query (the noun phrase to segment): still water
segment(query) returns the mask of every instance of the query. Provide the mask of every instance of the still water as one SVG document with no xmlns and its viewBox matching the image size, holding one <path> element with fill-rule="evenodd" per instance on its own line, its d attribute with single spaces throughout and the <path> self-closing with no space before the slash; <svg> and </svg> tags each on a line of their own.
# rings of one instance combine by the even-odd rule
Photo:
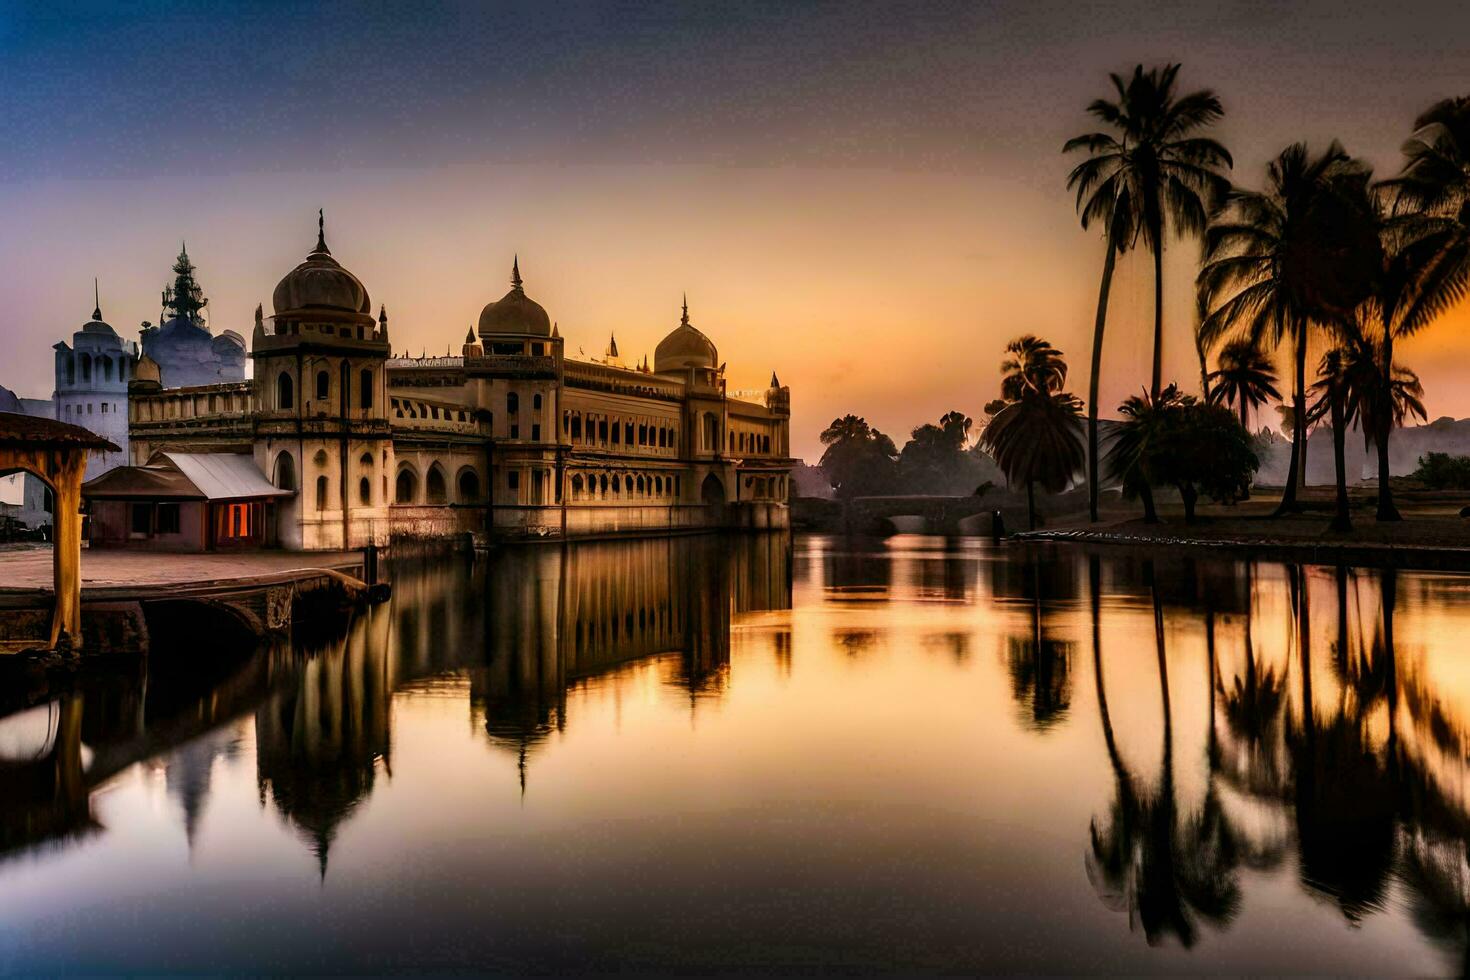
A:
<svg viewBox="0 0 1470 980">
<path fill-rule="evenodd" d="M 148 668 L 87 681 L 79 694 L 0 719 L 0 971 L 761 969 L 1458 972 L 1465 961 L 1470 888 L 1466 722 L 1470 715 L 1470 577 L 1034 549 L 906 536 L 879 542 L 801 536 L 679 539 L 508 550 L 484 560 L 395 565 L 395 596 L 335 639 L 223 661 L 202 637 L 190 671 L 155 658 Z"/>
</svg>

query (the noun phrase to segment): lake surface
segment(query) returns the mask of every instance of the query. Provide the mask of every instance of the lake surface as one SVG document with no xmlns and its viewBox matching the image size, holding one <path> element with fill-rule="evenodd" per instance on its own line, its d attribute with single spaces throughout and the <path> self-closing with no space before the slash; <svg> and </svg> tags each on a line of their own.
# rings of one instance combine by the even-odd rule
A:
<svg viewBox="0 0 1470 980">
<path fill-rule="evenodd" d="M 188 658 L 87 680 L 80 693 L 0 720 L 0 971 L 784 970 L 1460 972 L 1470 923 L 1470 769 L 1470 577 L 1190 559 L 902 536 L 885 541 L 776 536 L 672 539 L 506 550 L 486 559 L 395 564 L 395 596 L 337 637 L 226 660 L 201 636 Z"/>
</svg>

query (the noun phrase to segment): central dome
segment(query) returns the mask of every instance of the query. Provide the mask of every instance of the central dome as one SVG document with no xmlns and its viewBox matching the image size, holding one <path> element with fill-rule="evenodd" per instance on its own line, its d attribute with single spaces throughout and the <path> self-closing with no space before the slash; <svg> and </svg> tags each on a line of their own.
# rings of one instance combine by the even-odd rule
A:
<svg viewBox="0 0 1470 980">
<path fill-rule="evenodd" d="M 361 281 L 337 262 L 326 246 L 322 220 L 319 215 L 319 237 L 315 248 L 306 259 L 283 278 L 273 292 L 273 305 L 276 315 L 299 311 L 324 310 L 370 315 L 370 296 Z"/>
<path fill-rule="evenodd" d="M 499 300 L 488 304 L 483 308 L 478 321 L 477 332 L 482 338 L 489 335 L 500 334 L 551 336 L 552 326 L 548 315 L 543 307 L 525 294 L 521 277 L 518 272 L 518 257 L 513 263 L 511 283 L 513 288 Z"/>
<path fill-rule="evenodd" d="M 712 341 L 689 322 L 687 299 L 684 304 L 680 325 L 667 335 L 655 348 L 654 373 L 678 372 L 691 368 L 715 368 L 718 363 L 717 349 Z"/>
</svg>

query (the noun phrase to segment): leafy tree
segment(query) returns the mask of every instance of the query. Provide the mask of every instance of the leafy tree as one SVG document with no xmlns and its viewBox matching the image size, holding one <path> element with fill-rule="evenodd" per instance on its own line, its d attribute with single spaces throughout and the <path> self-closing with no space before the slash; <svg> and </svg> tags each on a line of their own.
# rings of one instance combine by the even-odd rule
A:
<svg viewBox="0 0 1470 980">
<path fill-rule="evenodd" d="M 1293 447 L 1287 483 L 1277 514 L 1297 509 L 1297 484 L 1305 469 L 1302 460 L 1306 439 L 1306 355 L 1309 329 L 1342 321 L 1368 295 L 1382 261 L 1382 251 L 1371 214 L 1368 167 L 1351 157 L 1334 141 L 1323 154 L 1313 156 L 1303 142 L 1288 146 L 1269 165 L 1266 191 L 1233 191 L 1221 212 L 1213 219 L 1206 237 L 1206 258 L 1197 282 L 1212 309 L 1199 328 L 1208 344 L 1231 331 L 1240 331 L 1253 342 L 1290 343 L 1294 352 Z"/>
<path fill-rule="evenodd" d="M 826 448 L 819 464 L 827 475 L 837 495 L 843 498 L 880 494 L 890 491 L 894 481 L 897 451 L 891 438 L 872 427 L 862 418 L 850 414 L 833 421 L 820 437 Z"/>
<path fill-rule="evenodd" d="M 1230 186 L 1221 172 L 1233 165 L 1229 152 L 1215 140 L 1190 134 L 1217 121 L 1224 113 L 1218 98 L 1208 89 L 1176 97 L 1175 85 L 1179 64 L 1144 70 L 1139 64 L 1129 79 L 1111 74 L 1116 99 L 1096 99 L 1087 110 L 1109 129 L 1068 139 L 1062 152 L 1085 151 L 1088 155 L 1068 176 L 1067 187 L 1076 192 L 1076 204 L 1084 229 L 1096 224 L 1103 228 L 1106 250 L 1095 320 L 1088 405 L 1089 499 L 1091 520 L 1098 520 L 1098 432 L 1097 411 L 1102 348 L 1108 300 L 1117 254 L 1141 241 L 1154 258 L 1155 311 L 1151 396 L 1158 397 L 1162 376 L 1162 251 L 1167 225 L 1179 233 L 1196 234 L 1204 229 L 1207 216 Z"/>
<path fill-rule="evenodd" d="M 979 459 L 966 451 L 973 420 L 959 412 L 951 411 L 940 418 L 939 423 L 922 425 L 912 430 L 912 438 L 904 445 L 898 460 L 899 481 L 907 491 L 921 493 L 971 493 L 983 478 Z"/>
<path fill-rule="evenodd" d="M 1181 495 L 1187 524 L 1195 521 L 1195 507 L 1200 494 L 1226 504 L 1245 495 L 1259 462 L 1252 448 L 1250 436 L 1229 408 L 1203 403 L 1170 384 L 1156 402 L 1146 394 L 1129 398 L 1120 409 L 1124 417 L 1110 453 L 1110 464 L 1128 496 L 1141 496 L 1149 485 L 1174 486 Z M 1149 499 L 1145 497 L 1146 521 L 1158 521 Z"/>
<path fill-rule="evenodd" d="M 1420 456 L 1416 470 L 1410 476 L 1430 489 L 1443 490 L 1470 490 L 1470 456 L 1453 456 L 1447 453 L 1432 451 Z"/>
<path fill-rule="evenodd" d="M 1279 400 L 1281 396 L 1275 385 L 1276 373 L 1270 359 L 1260 347 L 1246 338 L 1237 338 L 1225 344 L 1217 359 L 1217 369 L 1206 376 L 1213 383 L 1206 396 L 1208 403 L 1237 406 L 1242 427 L 1249 428 L 1248 414 L 1250 410 L 1257 409 L 1269 399 Z"/>
<path fill-rule="evenodd" d="M 1061 352 L 1035 337 L 1027 336 L 1012 342 L 1006 349 L 1010 356 L 1003 364 L 1002 401 L 981 434 L 981 445 L 991 454 L 1011 485 L 1026 484 L 1029 527 L 1036 527 L 1035 486 L 1039 483 L 1046 492 L 1057 493 L 1064 491 L 1085 462 L 1080 434 L 1081 403 L 1075 396 L 1062 390 L 1067 372 Z"/>
</svg>

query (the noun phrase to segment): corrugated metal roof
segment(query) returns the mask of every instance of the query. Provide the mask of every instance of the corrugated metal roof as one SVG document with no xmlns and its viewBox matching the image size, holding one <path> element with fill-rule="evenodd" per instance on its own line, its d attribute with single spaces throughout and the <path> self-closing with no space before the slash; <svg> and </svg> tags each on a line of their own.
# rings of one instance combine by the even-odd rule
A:
<svg viewBox="0 0 1470 980">
<path fill-rule="evenodd" d="M 83 497 L 95 499 L 199 499 L 205 495 L 183 473 L 170 466 L 160 464 L 141 467 L 129 466 L 117 467 L 84 484 L 82 489 Z"/>
<path fill-rule="evenodd" d="M 256 467 L 252 455 L 225 453 L 196 454 L 176 452 L 161 452 L 155 454 L 150 464 L 162 457 L 172 464 L 210 500 L 233 500 L 290 496 L 294 491 L 283 490 L 270 483 Z"/>
</svg>

